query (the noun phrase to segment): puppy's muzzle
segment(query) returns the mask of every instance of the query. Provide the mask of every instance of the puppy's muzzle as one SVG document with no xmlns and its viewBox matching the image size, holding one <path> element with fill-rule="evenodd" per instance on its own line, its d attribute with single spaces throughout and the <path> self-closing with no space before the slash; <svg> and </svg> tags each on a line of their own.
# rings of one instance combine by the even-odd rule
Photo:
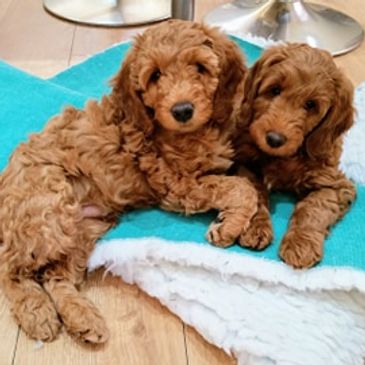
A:
<svg viewBox="0 0 365 365">
<path fill-rule="evenodd" d="M 278 148 L 282 146 L 286 143 L 287 139 L 285 135 L 271 131 L 266 134 L 266 141 L 269 146 L 273 148 Z"/>
<path fill-rule="evenodd" d="M 188 102 L 182 102 L 174 104 L 170 111 L 174 118 L 176 120 L 181 123 L 184 123 L 191 119 L 193 115 L 194 111 L 194 107 L 192 103 Z"/>
</svg>

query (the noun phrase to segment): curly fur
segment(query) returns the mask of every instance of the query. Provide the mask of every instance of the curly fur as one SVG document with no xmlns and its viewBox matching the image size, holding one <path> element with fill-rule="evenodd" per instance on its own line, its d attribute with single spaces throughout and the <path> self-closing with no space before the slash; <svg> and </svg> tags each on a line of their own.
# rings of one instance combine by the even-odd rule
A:
<svg viewBox="0 0 365 365">
<path fill-rule="evenodd" d="M 158 204 L 168 210 L 190 214 L 215 209 L 219 211 L 219 219 L 212 224 L 207 235 L 213 244 L 229 245 L 244 231 L 257 208 L 257 196 L 254 188 L 246 178 L 223 175 L 232 164 L 233 152 L 229 119 L 237 86 L 242 80 L 246 71 L 241 54 L 234 44 L 216 30 L 192 22 L 172 21 L 151 28 L 137 38 L 120 71 L 112 81 L 113 91 L 99 103 L 91 100 L 82 111 L 71 107 L 52 119 L 41 133 L 33 135 L 16 149 L 0 179 L 0 201 L 1 235 L 0 268 L 1 280 L 5 293 L 10 300 L 13 314 L 25 332 L 33 338 L 48 341 L 54 339 L 63 323 L 69 333 L 80 340 L 93 343 L 104 343 L 108 337 L 108 330 L 98 310 L 77 289 L 84 279 L 88 257 L 97 239 L 115 223 L 119 214 L 127 209 Z M 182 124 L 172 114 L 173 105 L 181 102 L 191 102 L 194 108 L 193 116 Z"/>
<path fill-rule="evenodd" d="M 252 221 L 251 226 L 239 242 L 245 246 L 261 249 L 270 243 L 273 236 L 268 207 L 268 190 L 282 190 L 296 193 L 299 197 L 288 230 L 281 243 L 280 254 L 284 261 L 296 268 L 310 267 L 322 259 L 323 251 L 323 243 L 330 227 L 345 214 L 355 197 L 355 190 L 353 185 L 338 168 L 342 144 L 342 135 L 353 125 L 353 87 L 350 82 L 336 66 L 329 53 L 301 44 L 274 47 L 266 51 L 250 71 L 245 82 L 242 103 L 238 114 L 239 136 L 236 142 L 237 148 L 237 158 L 248 170 L 251 178 L 256 177 L 255 183 L 259 193 L 259 209 Z M 283 136 L 284 144 L 272 147 L 267 140 L 270 131 Z M 243 169 L 242 174 L 248 173 Z"/>
</svg>

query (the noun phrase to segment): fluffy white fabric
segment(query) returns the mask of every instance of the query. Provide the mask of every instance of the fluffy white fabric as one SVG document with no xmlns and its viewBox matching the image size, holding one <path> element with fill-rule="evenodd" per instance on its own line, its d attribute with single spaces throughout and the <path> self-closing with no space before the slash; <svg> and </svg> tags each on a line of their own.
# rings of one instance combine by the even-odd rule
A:
<svg viewBox="0 0 365 365">
<path fill-rule="evenodd" d="M 136 284 L 150 295 L 157 298 L 185 322 L 195 327 L 208 341 L 217 345 L 229 353 L 234 353 L 239 360 L 239 364 L 252 365 L 264 364 L 333 365 L 361 365 L 365 347 L 365 274 L 349 269 L 334 269 L 325 268 L 306 271 L 295 271 L 283 264 L 231 253 L 219 249 L 188 243 L 172 244 L 156 238 L 114 240 L 106 244 L 107 248 L 102 244 L 97 247 L 90 261 L 90 270 L 103 265 L 116 275 L 120 275 L 126 282 Z"/>
<path fill-rule="evenodd" d="M 211 247 L 187 243 L 170 243 L 155 238 L 115 240 L 98 245 L 89 261 L 90 270 L 103 266 L 129 283 L 135 283 L 150 295 L 157 298 L 185 322 L 193 326 L 210 342 L 235 355 L 240 365 L 362 365 L 365 352 L 365 273 L 351 269 L 337 268 L 318 268 L 306 271 L 296 271 L 283 264 L 232 253 Z M 365 88 L 362 84 L 356 91 L 356 103 L 358 114 L 356 125 L 347 135 L 341 165 L 344 171 L 357 182 L 365 183 Z"/>
</svg>

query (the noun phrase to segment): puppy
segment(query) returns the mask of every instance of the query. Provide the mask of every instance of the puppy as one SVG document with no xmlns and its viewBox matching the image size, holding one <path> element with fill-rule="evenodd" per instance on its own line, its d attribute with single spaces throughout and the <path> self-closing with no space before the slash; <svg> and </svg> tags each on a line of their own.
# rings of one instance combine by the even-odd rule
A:
<svg viewBox="0 0 365 365">
<path fill-rule="evenodd" d="M 0 211 L 1 225 L 0 276 L 3 288 L 11 303 L 12 311 L 17 322 L 30 337 L 44 341 L 53 340 L 63 324 L 70 335 L 84 342 L 103 343 L 108 339 L 108 331 L 103 318 L 93 304 L 77 290 L 85 277 L 87 261 L 97 239 L 116 223 L 118 215 L 128 209 L 159 204 L 164 209 L 191 214 L 212 209 L 219 211 L 218 220 L 211 225 L 207 235 L 212 243 L 223 246 L 231 244 L 244 231 L 257 208 L 257 195 L 254 188 L 245 177 L 225 176 L 233 160 L 230 116 L 237 86 L 245 75 L 246 71 L 240 51 L 231 41 L 216 30 L 191 22 L 171 21 L 151 28 L 136 38 L 134 45 L 112 83 L 113 91 L 100 102 L 90 101 L 82 111 L 71 107 L 52 119 L 41 133 L 33 135 L 16 149 L 0 179 Z"/>
<path fill-rule="evenodd" d="M 353 87 L 350 82 L 336 66 L 329 53 L 302 44 L 274 47 L 264 52 L 263 56 L 250 71 L 244 86 L 243 98 L 238 115 L 238 136 L 236 141 L 237 159 L 241 165 L 247 167 L 251 178 L 256 177 L 256 186 L 259 192 L 259 209 L 252 221 L 251 226 L 240 240 L 241 245 L 262 250 L 273 239 L 268 204 L 268 190 L 281 190 L 296 193 L 299 197 L 286 234 L 281 244 L 280 255 L 285 262 L 296 268 L 307 268 L 321 260 L 323 253 L 323 243 L 330 227 L 334 224 L 345 214 L 355 197 L 355 187 L 338 168 L 341 151 L 343 134 L 353 125 Z"/>
</svg>

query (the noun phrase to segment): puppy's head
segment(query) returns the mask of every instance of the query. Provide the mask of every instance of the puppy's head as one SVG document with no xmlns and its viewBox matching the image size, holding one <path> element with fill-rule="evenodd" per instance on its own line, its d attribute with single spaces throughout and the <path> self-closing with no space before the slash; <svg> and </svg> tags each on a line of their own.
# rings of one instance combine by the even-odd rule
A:
<svg viewBox="0 0 365 365">
<path fill-rule="evenodd" d="M 173 20 L 150 28 L 141 35 L 137 36 L 134 46 L 128 55 L 119 73 L 113 80 L 113 95 L 118 101 L 126 116 L 133 119 L 146 132 L 150 132 L 157 127 L 180 133 L 187 133 L 192 132 L 200 128 L 211 120 L 221 123 L 229 119 L 232 109 L 233 99 L 237 86 L 242 79 L 246 70 L 244 66 L 242 57 L 237 47 L 228 39 L 216 30 L 197 23 Z"/>
<path fill-rule="evenodd" d="M 301 44 L 274 47 L 266 51 L 261 58 L 250 71 L 245 84 L 245 96 L 242 106 L 241 118 L 248 119 L 250 133 L 257 146 L 267 154 L 275 156 L 294 156 L 300 148 L 304 148 L 309 156 L 313 158 L 319 158 L 326 155 L 334 141 L 352 125 L 354 112 L 352 104 L 353 94 L 353 88 L 350 82 L 338 69 L 329 53 Z"/>
</svg>

